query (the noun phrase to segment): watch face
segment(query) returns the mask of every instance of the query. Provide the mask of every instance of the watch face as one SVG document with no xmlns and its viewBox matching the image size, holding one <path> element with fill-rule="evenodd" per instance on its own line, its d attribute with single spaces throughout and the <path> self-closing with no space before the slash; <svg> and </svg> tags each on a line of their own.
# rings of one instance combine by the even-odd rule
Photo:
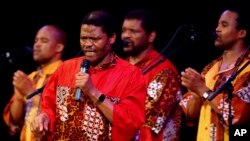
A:
<svg viewBox="0 0 250 141">
<path fill-rule="evenodd" d="M 206 98 L 204 99 L 208 98 L 209 95 L 208 92 L 206 92 L 203 94 L 203 98 Z"/>
<path fill-rule="evenodd" d="M 105 99 L 106 98 L 105 95 L 101 94 L 101 95 L 98 100 L 101 102 L 103 102 Z"/>
</svg>

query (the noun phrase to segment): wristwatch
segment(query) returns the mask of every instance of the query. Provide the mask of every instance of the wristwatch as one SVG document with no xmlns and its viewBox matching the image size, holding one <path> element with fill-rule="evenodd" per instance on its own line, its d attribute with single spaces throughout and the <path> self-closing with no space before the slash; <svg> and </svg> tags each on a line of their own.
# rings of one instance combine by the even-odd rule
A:
<svg viewBox="0 0 250 141">
<path fill-rule="evenodd" d="M 209 96 L 212 91 L 210 90 L 206 91 L 202 94 L 203 101 L 204 100 L 206 100 Z"/>
<path fill-rule="evenodd" d="M 104 94 L 101 94 L 97 100 L 94 104 L 95 106 L 96 104 L 96 106 L 104 101 L 106 97 Z"/>
</svg>

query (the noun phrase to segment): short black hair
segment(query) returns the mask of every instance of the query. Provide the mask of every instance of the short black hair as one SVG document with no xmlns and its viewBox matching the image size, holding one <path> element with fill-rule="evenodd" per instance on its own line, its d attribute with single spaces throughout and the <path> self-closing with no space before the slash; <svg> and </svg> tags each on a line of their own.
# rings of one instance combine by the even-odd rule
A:
<svg viewBox="0 0 250 141">
<path fill-rule="evenodd" d="M 226 8 L 223 9 L 227 10 L 237 13 L 238 17 L 237 20 L 236 18 L 237 24 L 236 29 L 240 30 L 242 29 L 247 31 L 247 34 L 244 40 L 246 44 L 249 44 L 250 42 L 250 19 L 249 12 L 250 12 L 247 7 L 245 7 L 244 3 L 243 3 L 240 1 L 234 1 L 230 3 L 229 4 Z"/>
<path fill-rule="evenodd" d="M 102 29 L 109 37 L 113 35 L 115 32 L 116 34 L 116 24 L 114 19 L 111 14 L 105 11 L 99 10 L 95 10 L 97 11 L 93 11 L 89 13 L 85 16 L 84 16 L 82 20 L 82 24 L 94 25 L 95 26 L 102 27 Z"/>
<path fill-rule="evenodd" d="M 156 31 L 156 19 L 151 11 L 150 11 L 146 9 L 136 9 L 131 11 L 126 15 L 125 16 L 125 20 L 128 19 L 136 19 L 142 21 L 142 26 L 147 33 L 152 33 L 150 32 Z"/>
</svg>

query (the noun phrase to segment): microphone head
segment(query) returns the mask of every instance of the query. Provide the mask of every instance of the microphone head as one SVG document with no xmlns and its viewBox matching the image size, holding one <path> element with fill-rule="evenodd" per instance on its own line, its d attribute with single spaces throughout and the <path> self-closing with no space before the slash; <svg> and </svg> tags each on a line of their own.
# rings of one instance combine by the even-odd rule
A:
<svg viewBox="0 0 250 141">
<path fill-rule="evenodd" d="M 127 45 L 128 47 L 129 41 L 128 40 L 122 40 L 122 46 L 126 47 Z"/>
<path fill-rule="evenodd" d="M 33 49 L 30 47 L 26 46 L 24 49 L 26 52 L 31 54 L 32 52 L 33 54 Z"/>
<path fill-rule="evenodd" d="M 90 66 L 90 61 L 86 59 L 84 59 L 81 64 L 81 67 L 85 69 L 86 71 L 87 73 Z"/>
<path fill-rule="evenodd" d="M 190 39 L 194 41 L 198 39 L 203 39 L 213 42 L 216 38 L 217 34 L 216 36 L 216 32 L 212 31 L 204 32 L 192 25 L 191 27 L 190 25 Z"/>
</svg>

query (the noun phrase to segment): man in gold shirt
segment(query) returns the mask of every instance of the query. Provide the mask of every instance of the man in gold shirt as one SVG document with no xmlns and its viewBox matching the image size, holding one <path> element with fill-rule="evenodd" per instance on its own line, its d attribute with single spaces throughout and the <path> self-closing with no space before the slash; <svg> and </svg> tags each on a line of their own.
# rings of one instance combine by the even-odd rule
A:
<svg viewBox="0 0 250 141">
<path fill-rule="evenodd" d="M 200 73 L 192 68 L 187 68 L 181 72 L 181 79 L 182 85 L 186 87 L 189 90 L 184 96 L 180 103 L 184 111 L 188 125 L 192 126 L 193 125 L 198 124 L 198 128 L 196 140 L 199 141 L 209 141 L 213 140 L 220 141 L 228 141 L 230 136 L 232 138 L 234 134 L 228 129 L 232 127 L 235 129 L 249 126 L 250 122 L 249 114 L 250 110 L 250 66 L 244 67 L 249 61 L 250 57 L 249 46 L 250 38 L 249 16 L 243 7 L 232 6 L 234 7 L 229 7 L 222 12 L 215 28 L 216 36 L 214 46 L 223 49 L 223 54 L 204 67 L 203 71 Z M 236 72 L 238 73 L 234 80 L 231 82 L 232 86 L 227 85 L 223 91 L 219 91 Z M 231 86 L 232 94 L 228 90 Z"/>
<path fill-rule="evenodd" d="M 62 62 L 62 56 L 66 43 L 66 34 L 63 30 L 58 27 L 54 25 L 45 25 L 37 32 L 33 46 L 33 57 L 34 61 L 38 63 L 39 67 L 29 75 L 25 74 L 23 71 L 19 70 L 16 71 L 13 76 L 13 81 L 12 83 L 14 88 L 14 93 L 8 104 L 6 106 L 4 110 L 3 115 L 4 120 L 8 127 L 10 135 L 14 135 L 21 131 L 20 141 L 31 141 L 35 140 L 30 130 L 30 124 L 39 111 L 39 107 L 40 95 L 36 95 L 27 100 L 26 101 L 26 96 L 27 96 L 36 90 L 44 86 L 48 79 Z"/>
</svg>

